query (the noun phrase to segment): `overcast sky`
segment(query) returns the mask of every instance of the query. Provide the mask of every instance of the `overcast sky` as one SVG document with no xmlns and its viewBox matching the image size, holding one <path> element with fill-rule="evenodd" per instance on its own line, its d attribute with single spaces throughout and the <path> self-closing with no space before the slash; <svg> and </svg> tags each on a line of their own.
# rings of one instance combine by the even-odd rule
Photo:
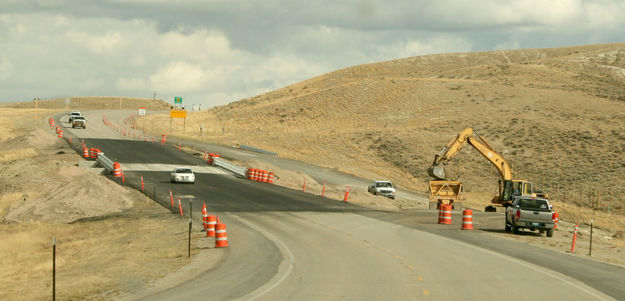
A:
<svg viewBox="0 0 625 301">
<path fill-rule="evenodd" d="M 625 0 L 438 0 L 434 1 L 330 0 L 264 0 L 260 1 L 232 0 L 93 0 L 0 0 L 0 102 L 31 100 L 35 97 L 70 96 L 115 96 L 156 97 L 172 102 L 174 96 L 182 97 L 185 104 L 202 104 L 203 108 L 224 104 L 266 92 L 344 67 L 405 57 L 452 52 L 466 52 L 502 49 L 535 48 L 618 42 L 625 41 Z"/>
</svg>

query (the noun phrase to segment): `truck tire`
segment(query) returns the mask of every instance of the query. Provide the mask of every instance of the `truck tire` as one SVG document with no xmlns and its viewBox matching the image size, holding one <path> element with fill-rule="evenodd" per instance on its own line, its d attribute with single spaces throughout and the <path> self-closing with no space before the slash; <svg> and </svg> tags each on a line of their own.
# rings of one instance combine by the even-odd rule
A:
<svg viewBox="0 0 625 301">
<path fill-rule="evenodd" d="M 553 235 L 553 229 L 550 229 L 546 231 L 546 236 L 548 237 L 552 237 Z"/>
<path fill-rule="evenodd" d="M 511 227 L 510 226 L 506 221 L 505 226 L 505 230 L 506 232 L 510 232 L 511 231 Z"/>
<path fill-rule="evenodd" d="M 518 227 L 514 225 L 512 227 L 512 232 L 515 234 L 519 234 L 520 232 Z"/>
</svg>

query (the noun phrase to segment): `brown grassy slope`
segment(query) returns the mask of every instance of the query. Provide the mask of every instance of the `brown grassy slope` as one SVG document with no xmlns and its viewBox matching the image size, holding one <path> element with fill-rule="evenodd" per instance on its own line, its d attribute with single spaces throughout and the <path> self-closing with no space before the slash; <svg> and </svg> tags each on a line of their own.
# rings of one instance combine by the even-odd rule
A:
<svg viewBox="0 0 625 301">
<path fill-rule="evenodd" d="M 186 122 L 188 136 L 199 138 L 199 127 L 203 122 L 207 134 L 203 139 L 225 144 L 247 144 L 277 152 L 282 156 L 336 168 L 368 178 L 388 178 L 405 187 L 425 191 L 428 178 L 426 171 L 436 153 L 463 128 L 473 127 L 512 164 L 514 177 L 532 180 L 550 193 L 555 200 L 587 205 L 596 200 L 594 205 L 606 209 L 623 211 L 625 155 L 625 43 L 561 48 L 446 54 L 407 58 L 346 68 L 317 77 L 268 93 L 190 115 Z M 464 181 L 468 199 L 486 204 L 496 189 L 497 175 L 486 160 L 470 147 L 465 147 L 447 171 Z M 155 131 L 169 132 L 165 116 L 153 116 L 145 123 Z"/>
<path fill-rule="evenodd" d="M 149 110 L 164 110 L 169 109 L 169 105 L 165 101 L 158 99 L 155 100 L 148 98 L 118 97 L 108 96 L 87 96 L 83 97 L 69 97 L 69 103 L 66 105 L 66 97 L 51 97 L 37 101 L 8 103 L 0 104 L 0 107 L 11 108 L 22 108 L 56 109 L 69 109 L 76 110 L 99 109 L 136 109 L 139 107 L 145 107 Z"/>
</svg>

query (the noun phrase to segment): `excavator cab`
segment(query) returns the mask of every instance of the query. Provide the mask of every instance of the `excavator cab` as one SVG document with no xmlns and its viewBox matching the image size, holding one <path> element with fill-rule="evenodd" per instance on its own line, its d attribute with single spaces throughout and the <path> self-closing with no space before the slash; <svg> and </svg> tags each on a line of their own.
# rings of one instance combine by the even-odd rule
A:
<svg viewBox="0 0 625 301">
<path fill-rule="evenodd" d="M 524 195 L 532 195 L 533 191 L 532 182 L 524 180 L 503 180 L 503 182 L 500 181 L 500 188 L 503 188 L 503 190 L 500 189 L 500 201 L 502 204 L 506 204 L 512 201 L 515 196 Z"/>
</svg>

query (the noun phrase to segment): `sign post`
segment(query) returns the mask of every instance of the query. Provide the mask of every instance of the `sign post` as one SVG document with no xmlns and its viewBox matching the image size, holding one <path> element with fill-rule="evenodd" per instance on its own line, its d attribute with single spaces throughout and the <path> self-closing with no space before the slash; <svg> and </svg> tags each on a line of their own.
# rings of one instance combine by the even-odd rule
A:
<svg viewBox="0 0 625 301">
<path fill-rule="evenodd" d="M 184 110 L 171 110 L 170 113 L 170 135 L 172 131 L 172 122 L 173 118 L 182 118 L 184 119 L 183 130 L 183 136 L 185 132 L 186 122 L 186 113 L 188 113 Z"/>
</svg>

